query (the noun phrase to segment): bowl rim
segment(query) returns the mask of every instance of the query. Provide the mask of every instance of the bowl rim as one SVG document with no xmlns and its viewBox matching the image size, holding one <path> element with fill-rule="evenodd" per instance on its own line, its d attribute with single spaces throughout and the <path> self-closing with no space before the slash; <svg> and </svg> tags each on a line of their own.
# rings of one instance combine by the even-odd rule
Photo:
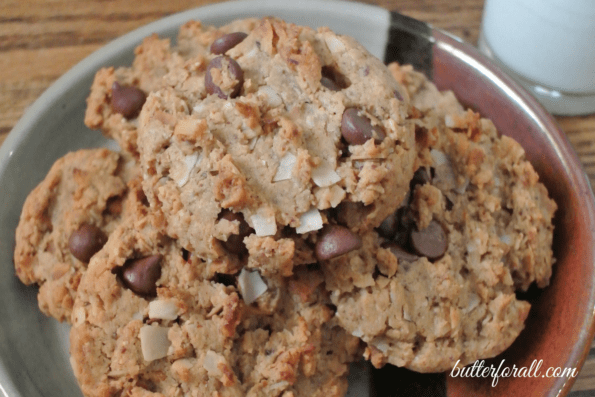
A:
<svg viewBox="0 0 595 397">
<path fill-rule="evenodd" d="M 534 96 L 502 69 L 499 65 L 476 48 L 453 34 L 432 27 L 434 45 L 440 46 L 442 50 L 453 53 L 457 58 L 465 59 L 485 75 L 491 75 L 490 79 L 504 89 L 511 100 L 523 108 L 525 114 L 528 114 L 538 127 L 539 134 L 545 137 L 558 156 L 565 172 L 571 179 L 571 186 L 581 195 L 586 196 L 586 205 L 580 214 L 587 217 L 594 233 L 589 237 L 593 243 L 595 239 L 595 195 L 589 178 L 575 150 L 555 119 Z M 582 325 L 578 339 L 569 354 L 566 366 L 581 369 L 589 353 L 595 334 L 595 287 L 589 289 L 589 299 L 590 315 L 583 318 Z M 568 394 L 575 382 L 575 377 L 556 378 L 554 390 L 549 390 L 548 396 L 564 396 Z M 595 244 L 591 244 L 590 251 L 595 259 Z M 595 270 L 595 261 L 589 265 Z"/>
</svg>

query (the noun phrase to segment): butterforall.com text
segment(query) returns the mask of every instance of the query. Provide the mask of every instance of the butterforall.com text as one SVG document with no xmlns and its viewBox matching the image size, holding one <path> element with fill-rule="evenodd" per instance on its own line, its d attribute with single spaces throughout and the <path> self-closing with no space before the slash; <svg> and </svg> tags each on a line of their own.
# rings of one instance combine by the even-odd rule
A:
<svg viewBox="0 0 595 397">
<path fill-rule="evenodd" d="M 506 378 L 511 377 L 520 378 L 539 377 L 548 378 L 575 377 L 579 374 L 577 368 L 572 368 L 550 367 L 546 369 L 543 368 L 543 360 L 534 360 L 529 367 L 518 367 L 513 364 L 512 367 L 504 366 L 505 360 L 502 360 L 497 368 L 494 364 L 485 367 L 485 360 L 477 360 L 471 365 L 464 367 L 459 367 L 460 361 L 459 359 L 450 374 L 451 377 L 472 378 L 492 378 L 492 387 L 496 386 L 500 378 Z"/>
</svg>

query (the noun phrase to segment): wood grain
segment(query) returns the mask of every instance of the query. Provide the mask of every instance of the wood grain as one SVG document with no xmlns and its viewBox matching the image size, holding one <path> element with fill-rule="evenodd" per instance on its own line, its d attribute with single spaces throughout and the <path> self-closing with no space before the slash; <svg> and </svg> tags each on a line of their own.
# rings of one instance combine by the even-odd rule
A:
<svg viewBox="0 0 595 397">
<path fill-rule="evenodd" d="M 27 108 L 55 80 L 88 55 L 112 40 L 136 28 L 168 15 L 191 8 L 215 2 L 190 0 L 145 0 L 141 2 L 125 0 L 3 0 L 0 4 L 0 145 Z M 477 42 L 484 0 L 373 0 L 366 3 L 379 5 L 427 22 L 456 35 L 473 44 Z M 595 115 L 576 117 L 558 117 L 557 120 L 578 154 L 592 183 L 595 182 Z M 571 396 L 595 395 L 595 343 L 592 352 L 576 381 Z"/>
</svg>

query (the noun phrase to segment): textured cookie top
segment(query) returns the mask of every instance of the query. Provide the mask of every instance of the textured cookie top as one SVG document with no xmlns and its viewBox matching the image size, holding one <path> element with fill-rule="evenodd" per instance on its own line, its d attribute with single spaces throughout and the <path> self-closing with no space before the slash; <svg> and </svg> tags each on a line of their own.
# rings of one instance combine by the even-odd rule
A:
<svg viewBox="0 0 595 397">
<path fill-rule="evenodd" d="M 542 288 L 548 285 L 555 259 L 552 252 L 553 229 L 552 219 L 557 208 L 556 204 L 548 195 L 547 189 L 539 180 L 539 176 L 526 158 L 524 149 L 510 137 L 499 135 L 492 122 L 471 111 L 464 111 L 451 92 L 441 93 L 422 74 L 395 64 L 389 67 L 397 79 L 402 82 L 410 93 L 415 111 L 416 133 L 423 147 L 419 155 L 427 160 L 420 162 L 435 169 L 433 184 L 445 192 L 450 200 L 462 194 L 470 201 L 477 201 L 484 209 L 477 217 L 492 236 L 497 236 L 507 248 L 502 261 L 511 273 L 516 289 L 527 290 L 532 283 Z M 482 253 L 481 244 L 470 243 L 471 256 L 475 262 Z M 442 128 L 444 132 L 438 132 L 433 128 Z M 473 248 L 478 245 L 476 253 Z"/>
<path fill-rule="evenodd" d="M 218 264 L 223 272 L 235 271 L 220 242 L 226 241 L 232 230 L 221 218 L 225 210 L 238 215 L 253 229 L 246 243 L 262 245 L 269 240 L 302 238 L 321 229 L 324 224 L 340 222 L 336 213 L 357 212 L 357 221 L 347 222 L 352 231 L 362 233 L 376 226 L 402 202 L 412 175 L 416 156 L 413 129 L 404 126 L 406 114 L 406 91 L 393 80 L 385 66 L 351 38 L 336 35 L 327 29 L 314 30 L 267 18 L 246 37 L 223 54 L 212 54 L 191 59 L 182 67 L 172 71 L 163 78 L 169 86 L 150 95 L 139 118 L 139 147 L 144 175 L 144 187 L 151 203 L 162 212 L 168 235 L 179 239 L 185 248 Z"/>
<path fill-rule="evenodd" d="M 349 332 L 362 338 L 368 345 L 366 356 L 378 367 L 387 362 L 422 372 L 448 371 L 459 359 L 462 366 L 501 353 L 514 341 L 522 329 L 529 310 L 529 303 L 516 299 L 515 290 L 525 290 L 534 280 L 540 288 L 548 284 L 553 261 L 551 248 L 553 231 L 552 220 L 556 205 L 548 196 L 519 144 L 507 137 L 499 136 L 492 123 L 469 111 L 465 112 L 450 93 L 442 94 L 418 72 L 392 65 L 392 69 L 410 91 L 412 103 L 421 107 L 412 109 L 412 122 L 416 124 L 420 168 L 411 181 L 411 193 L 406 205 L 387 218 L 375 234 L 366 235 L 361 249 L 322 263 L 327 287 L 331 290 L 339 322 Z"/>
<path fill-rule="evenodd" d="M 25 201 L 17 230 L 14 259 L 17 276 L 26 284 L 38 284 L 40 288 L 38 297 L 40 309 L 46 314 L 54 317 L 61 321 L 69 319 L 78 283 L 92 255 L 100 249 L 120 220 L 132 211 L 126 199 L 129 190 L 126 185 L 139 173 L 134 164 L 125 164 L 121 156 L 106 149 L 92 149 L 70 153 L 58 160 L 52 167 L 45 178 L 29 195 Z"/>
<path fill-rule="evenodd" d="M 257 19 L 242 19 L 218 28 L 195 21 L 190 21 L 181 26 L 175 46 L 167 39 L 161 39 L 155 34 L 147 37 L 135 50 L 135 57 L 131 67 L 104 67 L 97 72 L 87 100 L 87 106 L 84 123 L 90 128 L 101 130 L 105 135 L 115 140 L 127 154 L 138 157 L 137 140 L 138 114 L 148 94 L 162 87 L 162 77 L 170 71 L 182 64 L 188 59 L 207 53 L 212 42 L 226 33 L 239 31 L 248 32 L 255 26 Z"/>
<path fill-rule="evenodd" d="M 71 363 L 85 396 L 105 396 L 109 395 L 154 396 L 210 395 L 227 396 L 343 396 L 347 387 L 347 363 L 355 360 L 360 341 L 341 330 L 333 321 L 320 270 L 304 268 L 291 278 L 262 278 L 255 273 L 243 273 L 238 276 L 207 280 L 205 263 L 156 230 L 149 214 L 122 225 L 113 233 L 104 247 L 93 259 L 81 282 L 73 314 L 71 336 Z"/>
</svg>

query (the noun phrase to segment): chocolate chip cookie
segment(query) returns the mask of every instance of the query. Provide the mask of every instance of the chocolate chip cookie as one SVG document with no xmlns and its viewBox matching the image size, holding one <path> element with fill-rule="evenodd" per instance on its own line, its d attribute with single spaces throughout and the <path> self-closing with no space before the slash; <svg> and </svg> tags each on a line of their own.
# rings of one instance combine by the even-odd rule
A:
<svg viewBox="0 0 595 397">
<path fill-rule="evenodd" d="M 521 146 L 509 137 L 499 135 L 491 122 L 470 111 L 464 111 L 451 94 L 442 94 L 420 74 L 392 65 L 393 70 L 410 92 L 412 103 L 420 106 L 411 108 L 410 120 L 415 124 L 420 166 L 410 183 L 410 192 L 402 207 L 388 217 L 375 232 L 363 236 L 361 248 L 332 259 L 322 261 L 327 287 L 337 308 L 337 318 L 344 328 L 367 343 L 366 355 L 376 367 L 389 363 L 421 372 L 449 371 L 459 360 L 462 366 L 501 353 L 514 341 L 523 328 L 530 304 L 517 298 L 514 291 L 525 290 L 533 282 L 542 287 L 548 284 L 553 262 L 551 246 L 553 233 L 552 218 L 556 208 L 529 162 L 525 158 Z"/>
<path fill-rule="evenodd" d="M 135 164 L 126 163 L 119 154 L 103 149 L 91 149 L 69 153 L 54 164 L 46 177 L 27 197 L 16 232 L 16 244 L 14 256 L 16 275 L 26 284 L 39 284 L 39 304 L 41 311 L 62 321 L 69 319 L 80 278 L 92 256 L 100 249 L 121 219 L 134 211 L 132 200 L 126 199 L 132 189 L 127 188 L 127 183 L 136 183 L 136 190 L 142 195 L 139 181 L 134 182 L 139 172 Z"/>
<path fill-rule="evenodd" d="M 85 396 L 130 395 L 175 396 L 182 395 L 255 396 L 342 396 L 346 393 L 348 364 L 361 354 L 359 340 L 344 332 L 334 321 L 320 269 L 303 267 L 291 278 L 267 278 L 245 269 L 237 275 L 207 279 L 207 263 L 183 249 L 177 242 L 161 234 L 149 214 L 121 225 L 110 237 L 103 249 L 94 256 L 82 280 L 73 312 L 73 326 L 71 332 L 71 363 Z"/>
<path fill-rule="evenodd" d="M 197 21 L 190 21 L 181 26 L 175 46 L 167 39 L 160 38 L 155 34 L 147 37 L 135 50 L 135 57 L 131 67 L 108 67 L 100 69 L 96 74 L 87 103 L 84 123 L 91 129 L 100 130 L 107 136 L 114 139 L 125 153 L 138 158 L 137 139 L 138 115 L 146 99 L 147 94 L 163 86 L 163 76 L 176 67 L 182 67 L 188 60 L 206 56 L 212 43 L 229 32 L 250 32 L 256 23 L 256 19 L 244 19 L 235 21 L 220 28 L 204 25 Z"/>
<path fill-rule="evenodd" d="M 552 219 L 557 207 L 556 203 L 550 198 L 544 185 L 539 182 L 539 176 L 525 157 L 524 149 L 510 137 L 500 135 L 491 122 L 470 111 L 465 111 L 451 92 L 438 93 L 437 88 L 420 73 L 413 71 L 410 67 L 393 64 L 388 66 L 393 74 L 407 89 L 412 99 L 413 111 L 417 116 L 413 119 L 416 125 L 416 136 L 423 147 L 421 156 L 433 162 L 434 184 L 447 193 L 450 200 L 463 193 L 484 207 L 487 214 L 481 214 L 481 221 L 489 223 L 491 231 L 508 247 L 502 261 L 511 273 L 516 289 L 526 291 L 533 282 L 540 288 L 548 286 L 552 271 L 552 266 L 555 262 L 552 249 L 553 231 Z M 444 133 L 437 132 L 436 125 L 443 126 Z"/>
<path fill-rule="evenodd" d="M 171 70 L 163 79 L 169 86 L 150 94 L 139 117 L 139 148 L 144 177 L 143 185 L 151 205 L 160 212 L 166 234 L 179 240 L 183 247 L 206 259 L 214 272 L 236 273 L 245 260 L 249 268 L 289 276 L 298 256 L 305 260 L 311 239 L 327 225 L 336 224 L 358 234 L 371 230 L 398 207 L 406 193 L 415 167 L 416 155 L 413 128 L 407 121 L 407 93 L 390 75 L 385 66 L 351 38 L 337 35 L 327 29 L 314 30 L 286 23 L 275 18 L 266 18 L 246 36 L 229 38 L 222 51 L 217 44 L 214 53 L 188 61 L 185 66 Z M 240 234 L 240 248 L 230 248 L 229 238 Z M 252 253 L 268 251 L 256 259 Z M 310 261 L 316 261 L 310 249 Z"/>
</svg>

